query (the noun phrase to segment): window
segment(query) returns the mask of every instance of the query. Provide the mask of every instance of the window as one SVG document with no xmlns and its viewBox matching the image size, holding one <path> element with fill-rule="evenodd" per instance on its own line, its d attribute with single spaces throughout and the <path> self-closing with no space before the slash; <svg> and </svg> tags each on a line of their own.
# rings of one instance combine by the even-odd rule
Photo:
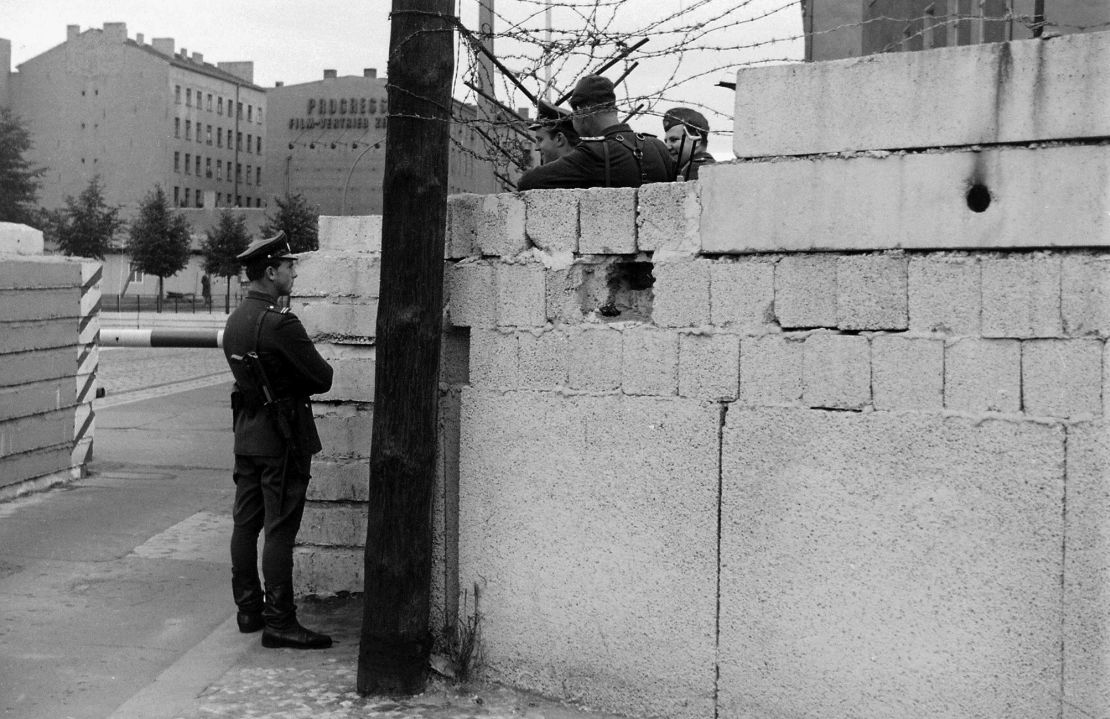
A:
<svg viewBox="0 0 1110 719">
<path fill-rule="evenodd" d="M 128 283 L 133 282 L 140 283 L 144 282 L 144 274 L 143 270 L 133 263 L 129 263 Z"/>
<path fill-rule="evenodd" d="M 242 138 L 243 132 L 236 132 L 236 140 L 235 149 L 241 149 L 242 143 Z"/>
<path fill-rule="evenodd" d="M 174 118 L 174 138 L 180 138 L 181 134 L 180 135 L 181 127 L 181 118 Z"/>
<path fill-rule="evenodd" d="M 256 151 L 257 155 L 262 153 L 262 143 L 261 138 L 259 135 L 256 139 Z"/>
<path fill-rule="evenodd" d="M 248 105 L 247 108 L 247 117 L 248 121 L 253 121 L 253 106 Z"/>
<path fill-rule="evenodd" d="M 212 145 L 212 129 L 213 129 L 211 125 L 206 125 L 206 144 L 210 146 Z"/>
<path fill-rule="evenodd" d="M 222 160 L 217 160 L 216 167 L 216 177 L 217 181 L 222 181 L 223 177 L 223 165 Z"/>
<path fill-rule="evenodd" d="M 261 184 L 261 166 L 257 167 L 256 168 L 256 182 L 255 184 L 260 186 Z"/>
<path fill-rule="evenodd" d="M 174 151 L 174 172 L 180 172 L 180 152 Z"/>
<path fill-rule="evenodd" d="M 196 189 L 194 194 L 195 198 L 195 206 L 198 208 L 203 208 L 203 194 L 200 188 Z"/>
<path fill-rule="evenodd" d="M 235 206 L 237 207 L 241 206 L 242 197 L 237 195 L 236 197 Z"/>
<path fill-rule="evenodd" d="M 247 153 L 252 153 L 252 135 L 247 133 L 246 150 Z"/>
<path fill-rule="evenodd" d="M 212 167 L 211 158 L 205 158 L 205 178 L 212 178 Z"/>
<path fill-rule="evenodd" d="M 175 104 L 181 105 L 181 86 L 176 84 L 175 89 Z"/>
<path fill-rule="evenodd" d="M 192 120 L 186 120 L 185 125 L 185 140 L 192 140 Z"/>
<path fill-rule="evenodd" d="M 260 125 L 262 122 L 262 107 L 258 105 L 256 116 L 256 120 Z"/>
<path fill-rule="evenodd" d="M 196 176 L 201 177 L 201 156 L 196 154 L 195 159 L 195 172 Z"/>
<path fill-rule="evenodd" d="M 223 148 L 223 133 L 220 128 L 216 128 L 216 141 L 217 147 Z"/>
<path fill-rule="evenodd" d="M 186 107 L 190 107 L 192 103 L 192 91 L 190 88 L 186 88 L 185 95 L 185 103 Z"/>
<path fill-rule="evenodd" d="M 227 129 L 227 148 L 231 150 L 233 146 L 232 144 L 233 138 L 231 129 Z"/>
<path fill-rule="evenodd" d="M 236 110 L 237 112 L 236 116 L 240 118 L 242 117 L 243 113 L 243 105 L 240 101 L 236 106 Z"/>
<path fill-rule="evenodd" d="M 174 188 L 174 199 L 173 201 L 175 206 L 180 206 L 180 187 L 176 186 Z"/>
<path fill-rule="evenodd" d="M 242 173 L 242 165 L 238 163 L 236 165 L 235 180 L 240 182 Z M 238 202 L 238 197 L 237 200 Z"/>
<path fill-rule="evenodd" d="M 223 112 L 223 97 L 217 97 L 217 114 L 222 116 Z"/>
<path fill-rule="evenodd" d="M 210 92 L 206 97 L 206 110 L 210 112 L 212 110 L 213 98 L 212 94 Z"/>
<path fill-rule="evenodd" d="M 247 185 L 253 184 L 251 182 L 252 171 L 252 167 L 249 163 L 246 167 L 246 175 L 245 180 Z"/>
<path fill-rule="evenodd" d="M 188 207 L 190 203 L 190 188 L 184 188 L 184 202 L 182 206 Z"/>
<path fill-rule="evenodd" d="M 191 155 L 188 153 L 185 154 L 184 170 L 185 174 L 190 174 L 191 164 Z"/>
</svg>

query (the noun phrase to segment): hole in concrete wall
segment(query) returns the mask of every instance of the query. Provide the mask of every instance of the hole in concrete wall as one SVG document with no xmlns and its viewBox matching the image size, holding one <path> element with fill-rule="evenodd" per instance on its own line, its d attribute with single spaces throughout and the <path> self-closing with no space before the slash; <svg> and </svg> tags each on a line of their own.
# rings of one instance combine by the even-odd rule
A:
<svg viewBox="0 0 1110 719">
<path fill-rule="evenodd" d="M 444 333 L 441 349 L 441 357 L 440 380 L 442 384 L 451 385 L 460 385 L 469 384 L 470 327 L 447 327 Z"/>
<path fill-rule="evenodd" d="M 980 183 L 975 183 L 969 189 L 966 195 L 966 201 L 968 206 L 973 212 L 980 213 L 986 211 L 990 205 L 992 200 L 991 194 L 988 188 L 984 185 Z"/>
<path fill-rule="evenodd" d="M 606 282 L 607 290 L 606 301 L 598 310 L 599 314 L 606 318 L 617 320 L 646 320 L 651 318 L 653 299 L 653 266 L 651 262 L 619 261 L 608 266 Z"/>
</svg>

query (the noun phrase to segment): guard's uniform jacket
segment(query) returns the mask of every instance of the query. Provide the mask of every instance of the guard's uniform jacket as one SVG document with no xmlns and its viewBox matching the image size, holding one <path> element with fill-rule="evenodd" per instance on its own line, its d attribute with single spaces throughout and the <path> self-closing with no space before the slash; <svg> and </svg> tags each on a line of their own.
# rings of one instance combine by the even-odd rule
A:
<svg viewBox="0 0 1110 719">
<path fill-rule="evenodd" d="M 248 352 L 257 351 L 276 397 L 285 401 L 298 453 L 306 455 L 321 451 L 321 444 L 312 414 L 309 396 L 329 391 L 334 371 L 317 351 L 299 319 L 286 308 L 278 308 L 275 297 L 253 289 L 227 320 L 223 341 L 224 351 L 236 381 L 236 389 L 232 397 L 235 454 L 254 456 L 281 456 L 289 449 L 263 405 L 263 395 L 247 368 L 239 362 L 231 360 L 232 355 L 245 356 Z"/>
<path fill-rule="evenodd" d="M 715 158 L 707 152 L 703 151 L 697 151 L 691 158 L 684 167 L 680 169 L 677 179 L 681 181 L 684 180 L 696 180 L 699 176 L 699 171 L 702 165 L 715 163 Z"/>
<path fill-rule="evenodd" d="M 571 153 L 559 159 L 542 165 L 526 172 L 518 183 L 518 190 L 602 187 L 638 187 L 649 182 L 671 182 L 676 175 L 674 164 L 665 144 L 653 136 L 635 134 L 626 123 L 610 126 L 599 138 L 583 138 Z"/>
</svg>

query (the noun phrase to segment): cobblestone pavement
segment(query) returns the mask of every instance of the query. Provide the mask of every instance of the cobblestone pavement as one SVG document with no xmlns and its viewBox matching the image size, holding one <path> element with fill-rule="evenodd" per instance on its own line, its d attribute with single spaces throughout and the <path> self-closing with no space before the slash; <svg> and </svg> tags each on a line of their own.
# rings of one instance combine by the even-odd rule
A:
<svg viewBox="0 0 1110 719">
<path fill-rule="evenodd" d="M 210 380 L 210 385 L 232 379 L 222 350 L 217 348 L 171 348 L 111 347 L 101 349 L 99 354 L 98 377 L 98 386 L 104 388 L 109 404 L 123 394 L 139 391 L 143 391 L 183 382 L 192 382 L 195 387 L 197 380 Z"/>
</svg>

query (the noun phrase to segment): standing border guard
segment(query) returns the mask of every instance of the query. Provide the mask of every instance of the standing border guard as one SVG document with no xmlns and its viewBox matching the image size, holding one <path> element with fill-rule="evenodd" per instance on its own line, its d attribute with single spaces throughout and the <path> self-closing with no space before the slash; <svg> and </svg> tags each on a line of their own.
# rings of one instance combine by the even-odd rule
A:
<svg viewBox="0 0 1110 719">
<path fill-rule="evenodd" d="M 292 577 L 293 549 L 302 518 L 310 472 L 311 456 L 322 449 L 308 397 L 330 390 L 333 370 L 317 351 L 298 318 L 286 308 L 278 307 L 278 297 L 290 294 L 296 274 L 295 259 L 283 231 L 276 236 L 255 241 L 236 259 L 244 265 L 249 283 L 247 296 L 227 320 L 222 346 L 236 381 L 231 400 L 233 414 L 236 494 L 233 511 L 234 525 L 231 542 L 232 585 L 239 629 L 245 633 L 263 630 L 263 647 L 324 648 L 331 646 L 331 638 L 302 627 L 297 620 Z M 264 531 L 262 570 L 265 592 L 257 574 L 257 538 Z"/>
</svg>

